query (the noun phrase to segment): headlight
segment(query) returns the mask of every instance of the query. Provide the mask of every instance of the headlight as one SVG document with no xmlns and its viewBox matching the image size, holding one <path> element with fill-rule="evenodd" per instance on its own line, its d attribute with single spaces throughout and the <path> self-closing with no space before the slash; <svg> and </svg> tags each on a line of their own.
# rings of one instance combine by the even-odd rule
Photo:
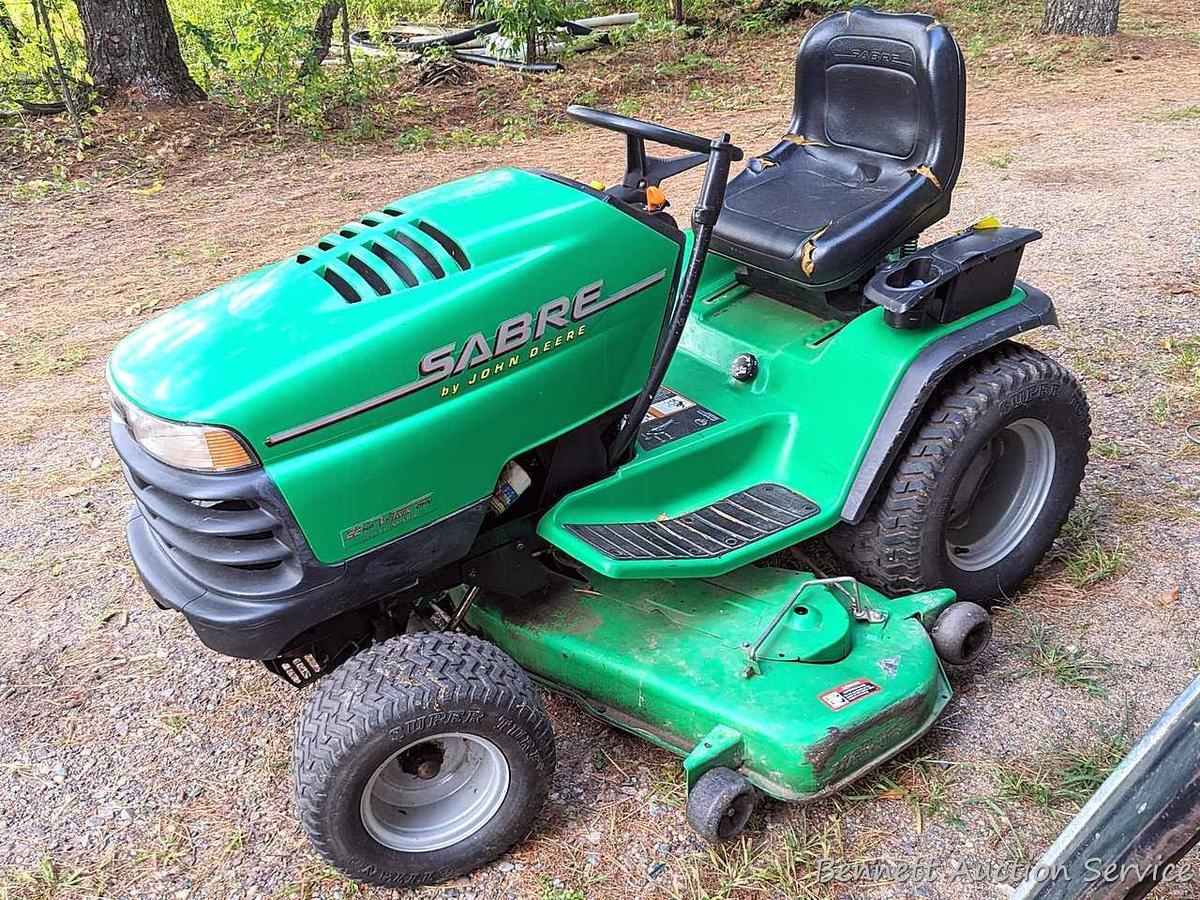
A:
<svg viewBox="0 0 1200 900">
<path fill-rule="evenodd" d="M 252 454 L 232 432 L 215 426 L 178 423 L 156 417 L 123 400 L 110 383 L 111 411 L 114 419 L 126 425 L 135 441 L 152 456 L 171 466 L 197 471 L 226 472 L 242 469 L 257 464 Z"/>
</svg>

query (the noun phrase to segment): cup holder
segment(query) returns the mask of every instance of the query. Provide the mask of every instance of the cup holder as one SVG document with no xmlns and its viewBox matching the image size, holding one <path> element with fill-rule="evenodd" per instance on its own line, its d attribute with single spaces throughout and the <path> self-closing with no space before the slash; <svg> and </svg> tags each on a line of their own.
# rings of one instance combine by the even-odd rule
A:
<svg viewBox="0 0 1200 900">
<path fill-rule="evenodd" d="M 907 290 L 921 287 L 928 284 L 937 282 L 943 275 L 944 270 L 938 266 L 930 256 L 921 256 L 913 259 L 905 265 L 888 274 L 885 279 L 886 286 L 896 290 Z"/>
</svg>

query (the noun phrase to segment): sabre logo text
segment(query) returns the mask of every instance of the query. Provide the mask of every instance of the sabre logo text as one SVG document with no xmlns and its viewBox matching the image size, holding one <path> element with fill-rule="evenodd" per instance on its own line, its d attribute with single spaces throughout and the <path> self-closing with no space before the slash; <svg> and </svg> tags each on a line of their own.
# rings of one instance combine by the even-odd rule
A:
<svg viewBox="0 0 1200 900">
<path fill-rule="evenodd" d="M 469 336 L 460 348 L 457 341 L 430 351 L 422 356 L 418 364 L 418 378 L 406 384 L 310 421 L 267 437 L 267 445 L 272 446 L 295 439 L 383 406 L 471 370 L 470 376 L 442 386 L 441 397 L 455 396 L 462 389 L 483 381 L 507 367 L 556 348 L 584 334 L 583 320 L 661 282 L 665 277 L 665 269 L 656 273 L 606 297 L 603 296 L 603 281 L 596 281 L 579 288 L 572 298 L 561 296 L 544 304 L 535 312 L 527 312 L 501 322 L 492 337 L 481 331 Z M 538 345 L 551 327 L 559 333 Z"/>
<path fill-rule="evenodd" d="M 516 352 L 532 341 L 540 340 L 549 328 L 562 329 L 579 322 L 662 280 L 664 271 L 607 297 L 602 297 L 603 281 L 595 281 L 578 289 L 572 299 L 562 296 L 543 304 L 536 312 L 527 312 L 500 322 L 492 338 L 481 331 L 469 336 L 460 348 L 456 341 L 430 351 L 423 356 L 418 366 L 421 387 L 432 385 L 475 367 Z"/>
</svg>

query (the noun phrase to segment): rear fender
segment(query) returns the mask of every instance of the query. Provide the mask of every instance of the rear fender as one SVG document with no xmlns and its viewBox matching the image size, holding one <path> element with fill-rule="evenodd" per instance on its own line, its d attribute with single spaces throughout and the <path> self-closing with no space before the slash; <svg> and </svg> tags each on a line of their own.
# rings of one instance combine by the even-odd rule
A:
<svg viewBox="0 0 1200 900">
<path fill-rule="evenodd" d="M 842 521 L 855 524 L 862 520 L 919 418 L 927 402 L 944 378 L 965 361 L 1017 334 L 1045 325 L 1057 325 L 1058 321 L 1052 301 L 1045 293 L 1018 280 L 1017 284 L 1026 294 L 1024 301 L 946 335 L 923 350 L 904 375 L 883 416 L 851 487 L 840 516 Z"/>
</svg>

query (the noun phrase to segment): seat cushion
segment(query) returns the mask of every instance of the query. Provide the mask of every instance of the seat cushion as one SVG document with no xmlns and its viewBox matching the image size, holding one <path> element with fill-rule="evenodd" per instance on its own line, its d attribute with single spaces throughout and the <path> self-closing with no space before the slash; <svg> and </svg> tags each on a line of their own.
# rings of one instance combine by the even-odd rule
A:
<svg viewBox="0 0 1200 900">
<path fill-rule="evenodd" d="M 829 289 L 844 284 L 905 237 L 915 222 L 944 215 L 939 205 L 948 205 L 948 196 L 923 174 L 882 169 L 862 159 L 851 167 L 834 165 L 829 149 L 782 145 L 750 165 L 730 183 L 711 247 L 718 253 L 813 287 Z"/>
<path fill-rule="evenodd" d="M 729 185 L 721 218 L 720 234 L 727 240 L 740 242 L 739 238 L 753 241 L 755 249 L 764 254 L 784 260 L 792 259 L 803 241 L 812 233 L 856 211 L 882 202 L 896 186 L 894 177 L 880 183 L 878 169 L 848 173 L 821 164 L 819 159 L 798 149 L 794 153 L 783 147 L 778 155 L 782 158 L 773 166 L 748 168 Z"/>
</svg>

